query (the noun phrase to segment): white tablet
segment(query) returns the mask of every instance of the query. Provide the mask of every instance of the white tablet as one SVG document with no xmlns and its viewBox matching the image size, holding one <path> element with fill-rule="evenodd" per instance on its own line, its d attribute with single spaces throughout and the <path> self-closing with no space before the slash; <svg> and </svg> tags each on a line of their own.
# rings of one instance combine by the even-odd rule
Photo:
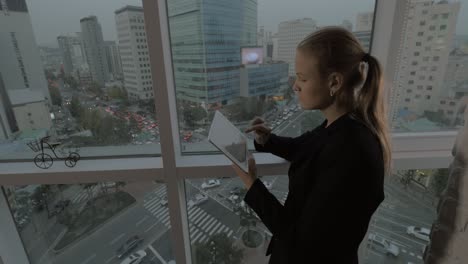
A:
<svg viewBox="0 0 468 264">
<path fill-rule="evenodd" d="M 208 141 L 211 143 L 227 156 L 230 160 L 239 166 L 243 171 L 248 172 L 248 156 L 247 137 L 236 127 L 220 112 L 216 110 L 210 129 L 208 137 Z"/>
</svg>

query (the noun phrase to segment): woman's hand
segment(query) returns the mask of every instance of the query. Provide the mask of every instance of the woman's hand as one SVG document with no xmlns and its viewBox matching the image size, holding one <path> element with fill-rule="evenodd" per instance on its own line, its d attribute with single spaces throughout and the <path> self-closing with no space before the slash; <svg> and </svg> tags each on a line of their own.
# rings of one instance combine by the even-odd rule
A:
<svg viewBox="0 0 468 264">
<path fill-rule="evenodd" d="M 267 127 L 265 122 L 262 118 L 258 117 L 256 117 L 251 121 L 250 126 L 250 127 L 245 130 L 245 133 L 248 133 L 254 131 L 255 135 L 255 141 L 259 144 L 263 145 L 267 142 L 271 132 L 271 128 Z"/>
<path fill-rule="evenodd" d="M 253 155 L 249 155 L 248 164 L 248 173 L 245 173 L 238 165 L 233 163 L 232 166 L 234 169 L 236 173 L 243 182 L 247 190 L 249 190 L 254 181 L 256 180 L 257 176 L 257 172 L 256 163 L 254 158 Z"/>
</svg>

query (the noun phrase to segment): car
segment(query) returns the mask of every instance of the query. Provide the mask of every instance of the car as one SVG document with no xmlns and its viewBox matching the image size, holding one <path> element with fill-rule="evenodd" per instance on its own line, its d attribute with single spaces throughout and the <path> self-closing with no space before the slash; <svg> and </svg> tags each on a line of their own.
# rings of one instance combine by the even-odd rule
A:
<svg viewBox="0 0 468 264">
<path fill-rule="evenodd" d="M 281 119 L 286 120 L 288 119 L 288 116 L 285 116 Z"/>
<path fill-rule="evenodd" d="M 144 239 L 139 237 L 138 235 L 134 235 L 125 241 L 117 250 L 117 256 L 119 259 L 124 257 L 137 247 L 142 243 Z"/>
<path fill-rule="evenodd" d="M 368 241 L 367 246 L 368 246 L 389 256 L 397 257 L 399 255 L 399 251 L 400 251 L 398 247 L 386 239 L 376 234 L 370 233 L 368 236 Z"/>
<path fill-rule="evenodd" d="M 430 240 L 430 230 L 427 228 L 412 226 L 408 226 L 407 229 L 407 234 L 414 237 L 418 238 L 427 242 L 431 241 Z"/>
<path fill-rule="evenodd" d="M 132 254 L 122 261 L 121 264 L 138 264 L 142 262 L 142 261 L 146 256 L 147 255 L 145 251 L 144 250 L 140 250 Z"/>
<path fill-rule="evenodd" d="M 240 193 L 242 189 L 241 187 L 236 186 L 234 187 L 230 190 L 230 194 L 238 194 L 236 195 L 240 194 Z"/>
<path fill-rule="evenodd" d="M 168 204 L 167 197 L 168 196 L 163 196 L 165 197 L 161 198 L 160 202 L 161 206 L 166 206 Z"/>
<path fill-rule="evenodd" d="M 235 194 L 233 194 L 229 196 L 228 200 L 235 204 L 236 204 L 239 198 L 239 196 Z"/>
<path fill-rule="evenodd" d="M 189 208 L 195 205 L 198 205 L 208 200 L 208 195 L 199 193 L 195 195 L 195 199 L 193 200 L 189 200 L 188 203 L 187 202 Z"/>
<path fill-rule="evenodd" d="M 216 187 L 220 185 L 220 181 L 218 180 L 210 180 L 208 182 L 204 182 L 201 186 L 204 190 L 205 189 Z"/>
<path fill-rule="evenodd" d="M 265 186 L 268 190 L 272 189 L 272 182 L 264 181 L 262 181 Z"/>
</svg>

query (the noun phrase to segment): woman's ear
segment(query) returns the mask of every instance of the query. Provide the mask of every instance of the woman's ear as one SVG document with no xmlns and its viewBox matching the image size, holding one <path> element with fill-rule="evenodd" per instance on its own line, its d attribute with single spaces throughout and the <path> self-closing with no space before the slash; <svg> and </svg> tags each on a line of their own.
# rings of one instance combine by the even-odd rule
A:
<svg viewBox="0 0 468 264">
<path fill-rule="evenodd" d="M 339 90 L 340 90 L 343 84 L 343 75 L 337 72 L 332 72 L 328 77 L 328 83 L 329 89 L 335 93 Z"/>
</svg>

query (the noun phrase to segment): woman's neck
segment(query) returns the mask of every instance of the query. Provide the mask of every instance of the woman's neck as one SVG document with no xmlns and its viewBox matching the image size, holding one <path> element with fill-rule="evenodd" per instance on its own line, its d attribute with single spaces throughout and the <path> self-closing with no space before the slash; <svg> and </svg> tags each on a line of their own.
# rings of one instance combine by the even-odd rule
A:
<svg viewBox="0 0 468 264">
<path fill-rule="evenodd" d="M 330 126 L 331 124 L 339 118 L 347 113 L 348 111 L 345 110 L 337 107 L 335 104 L 333 104 L 328 107 L 328 108 L 321 110 L 327 120 L 327 124 L 326 127 Z"/>
</svg>

